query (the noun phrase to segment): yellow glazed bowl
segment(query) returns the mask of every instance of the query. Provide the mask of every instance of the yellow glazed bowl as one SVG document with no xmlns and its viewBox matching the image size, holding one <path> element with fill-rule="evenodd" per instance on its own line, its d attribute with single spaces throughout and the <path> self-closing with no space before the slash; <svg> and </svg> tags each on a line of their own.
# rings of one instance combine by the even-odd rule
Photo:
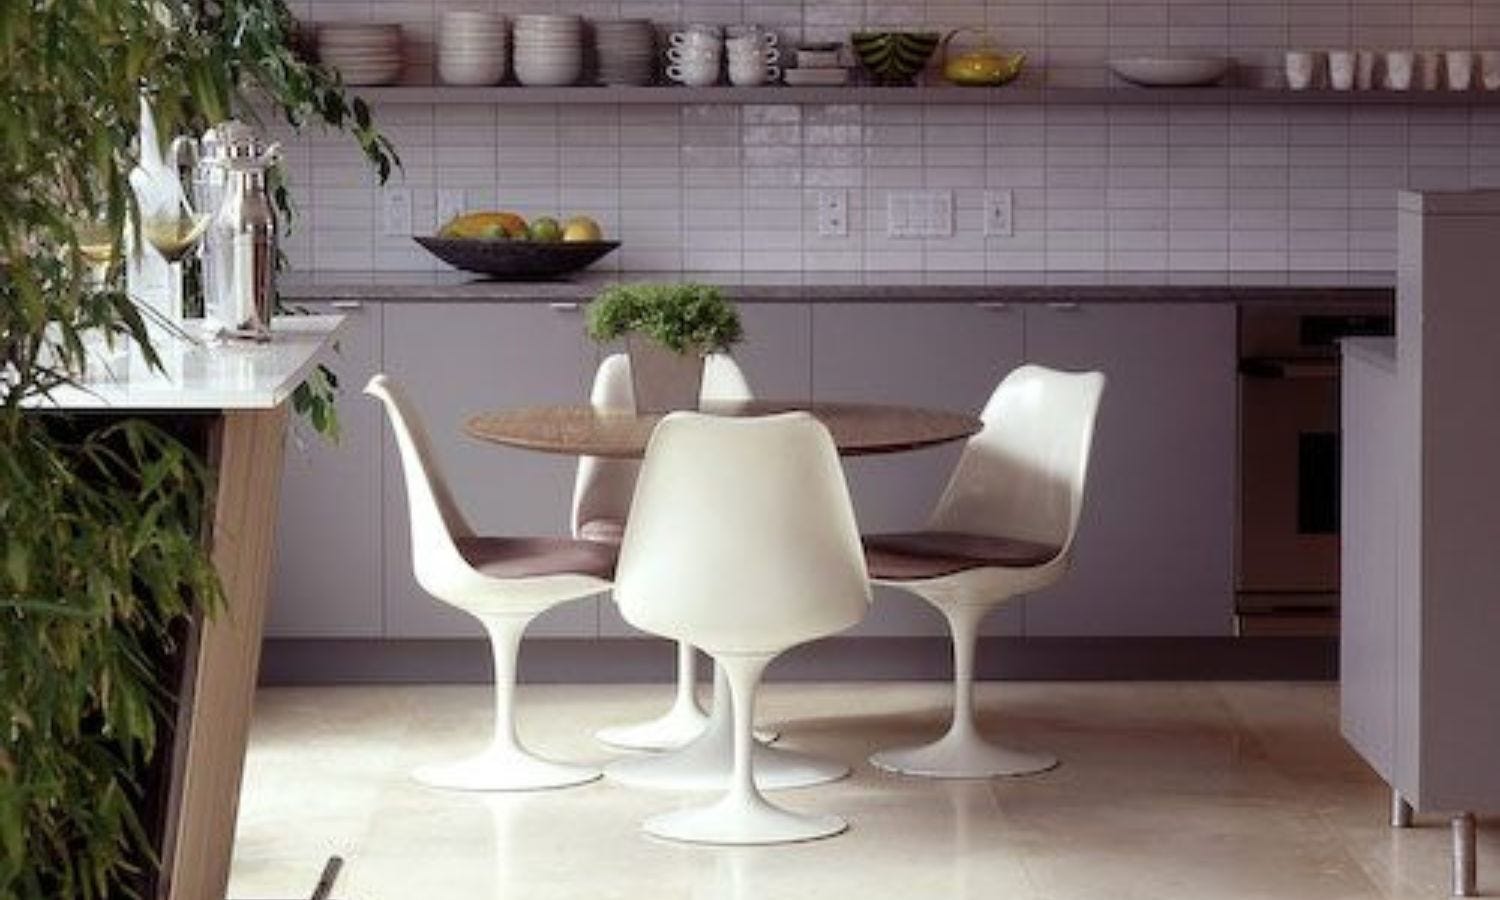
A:
<svg viewBox="0 0 1500 900">
<path fill-rule="evenodd" d="M 1005 85 L 1017 78 L 1023 69 L 1027 54 L 1021 52 L 1008 54 L 986 51 L 976 51 L 955 56 L 949 59 L 944 66 L 944 77 L 954 85 L 993 87 Z"/>
</svg>

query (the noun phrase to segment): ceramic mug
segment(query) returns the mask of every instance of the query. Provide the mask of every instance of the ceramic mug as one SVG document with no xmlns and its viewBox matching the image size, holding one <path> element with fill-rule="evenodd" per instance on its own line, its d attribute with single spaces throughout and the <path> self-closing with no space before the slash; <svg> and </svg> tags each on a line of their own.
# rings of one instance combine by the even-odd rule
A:
<svg viewBox="0 0 1500 900">
<path fill-rule="evenodd" d="M 759 57 L 751 57 L 731 58 L 728 69 L 730 82 L 737 86 L 757 86 L 778 81 L 781 76 L 780 67 L 771 62 L 763 55 Z"/>
<path fill-rule="evenodd" d="M 1441 87 L 1441 79 L 1443 63 L 1443 54 L 1439 51 L 1427 50 L 1416 53 L 1416 61 L 1420 78 L 1420 88 L 1424 90 L 1435 90 Z"/>
<path fill-rule="evenodd" d="M 1318 54 L 1308 51 L 1287 51 L 1285 58 L 1285 68 L 1288 87 L 1293 90 L 1305 90 L 1311 88 L 1316 74 L 1318 59 Z"/>
<path fill-rule="evenodd" d="M 666 56 L 670 62 L 678 63 L 691 62 L 695 63 L 710 62 L 716 65 L 722 58 L 722 52 L 716 47 L 693 48 L 677 47 L 671 47 L 666 50 Z"/>
<path fill-rule="evenodd" d="M 1356 75 L 1355 80 L 1356 88 L 1360 90 L 1370 90 L 1376 86 L 1376 72 L 1377 54 L 1370 50 L 1359 50 L 1356 55 Z"/>
<path fill-rule="evenodd" d="M 1332 89 L 1338 91 L 1347 91 L 1353 89 L 1355 82 L 1355 56 L 1353 52 L 1346 50 L 1330 50 L 1327 55 L 1329 62 L 1329 82 Z"/>
<path fill-rule="evenodd" d="M 670 33 L 668 40 L 671 47 L 692 48 L 721 47 L 723 42 L 722 33 L 718 26 L 704 25 L 691 25 L 686 30 Z"/>
<path fill-rule="evenodd" d="M 780 59 L 779 50 L 763 43 L 741 38 L 735 38 L 726 42 L 725 46 L 731 63 L 737 59 L 760 60 L 769 63 L 777 63 Z"/>
<path fill-rule="evenodd" d="M 687 51 L 674 47 L 667 52 L 671 62 L 666 71 L 667 76 L 674 81 L 690 86 L 699 87 L 709 86 L 718 83 L 721 66 L 721 54 L 716 51 Z"/>
<path fill-rule="evenodd" d="M 1500 50 L 1486 50 L 1480 52 L 1480 59 L 1482 74 L 1482 84 L 1486 90 L 1500 90 Z"/>
<path fill-rule="evenodd" d="M 776 48 L 779 44 L 779 37 L 777 33 L 767 30 L 756 24 L 730 26 L 726 31 L 727 37 L 732 40 L 748 38 L 754 41 L 762 43 L 769 48 Z"/>
<path fill-rule="evenodd" d="M 1459 91 L 1467 91 L 1472 87 L 1474 79 L 1475 57 L 1474 51 L 1464 50 L 1448 50 L 1445 55 L 1447 84 L 1450 90 Z"/>
<path fill-rule="evenodd" d="M 1393 50 L 1386 53 L 1386 64 L 1385 83 L 1387 88 L 1394 91 L 1406 91 L 1410 89 L 1412 84 L 1415 55 L 1411 50 Z"/>
</svg>

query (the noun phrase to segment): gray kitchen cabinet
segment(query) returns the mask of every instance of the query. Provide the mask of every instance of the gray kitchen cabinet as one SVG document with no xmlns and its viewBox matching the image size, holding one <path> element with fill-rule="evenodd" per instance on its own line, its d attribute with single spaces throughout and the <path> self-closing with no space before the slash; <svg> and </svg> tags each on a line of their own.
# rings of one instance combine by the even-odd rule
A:
<svg viewBox="0 0 1500 900">
<path fill-rule="evenodd" d="M 475 440 L 462 432 L 467 418 L 485 410 L 511 406 L 577 403 L 586 398 L 596 357 L 576 305 L 553 306 L 541 303 L 394 303 L 385 309 L 384 370 L 403 384 L 425 419 L 440 463 L 475 530 L 482 534 L 567 535 L 575 459 L 508 448 Z M 386 428 L 384 432 L 385 635 L 395 638 L 433 638 L 480 635 L 475 620 L 429 597 L 415 581 L 411 566 L 408 510 L 398 454 Z M 598 599 L 567 602 L 540 616 L 528 631 L 528 636 L 594 637 L 598 630 Z"/>
<path fill-rule="evenodd" d="M 752 389 L 760 398 L 806 400 L 811 394 L 811 306 L 805 303 L 741 303 L 738 307 L 744 328 L 744 341 L 733 349 L 733 355 L 745 374 Z M 606 598 L 600 609 L 600 635 L 608 637 L 645 636 L 623 620 L 614 604 Z"/>
<path fill-rule="evenodd" d="M 343 387 L 337 403 L 342 435 L 333 445 L 295 418 L 289 428 L 284 463 L 271 598 L 265 629 L 268 636 L 279 638 L 378 638 L 382 632 L 381 508 L 382 498 L 380 411 L 359 392 L 380 364 L 382 308 L 378 305 L 351 303 L 301 303 L 317 314 L 344 314 L 348 321 L 336 340 L 337 352 L 326 360 Z"/>
<path fill-rule="evenodd" d="M 1031 306 L 1026 313 L 1026 354 L 1028 361 L 1068 369 L 1098 369 L 1108 377 L 1096 430 L 1085 504 L 1071 569 L 1059 584 L 1027 598 L 1025 628 L 1029 636 L 1208 636 L 1232 634 L 1234 489 L 1236 417 L 1236 312 L 1230 305 L 1086 305 Z"/>
<path fill-rule="evenodd" d="M 950 409 L 978 414 L 999 380 L 1023 360 L 1023 317 L 1018 307 L 998 305 L 911 303 L 827 303 L 812 306 L 812 393 L 815 400 L 886 403 Z M 923 525 L 961 452 L 961 443 L 914 452 L 847 460 L 846 469 L 860 526 L 866 533 L 911 530 Z M 876 636 L 936 635 L 946 633 L 939 613 L 911 594 L 878 588 L 870 615 L 850 634 Z M 985 633 L 1015 634 L 1020 630 L 1023 613 L 1020 601 L 997 611 L 986 620 Z"/>
</svg>

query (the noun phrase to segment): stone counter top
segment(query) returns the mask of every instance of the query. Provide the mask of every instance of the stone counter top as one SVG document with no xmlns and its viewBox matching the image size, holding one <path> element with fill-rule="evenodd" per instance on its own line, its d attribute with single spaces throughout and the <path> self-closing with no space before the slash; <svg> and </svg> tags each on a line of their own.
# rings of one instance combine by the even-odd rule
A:
<svg viewBox="0 0 1500 900">
<path fill-rule="evenodd" d="M 272 409 L 285 402 L 319 362 L 344 322 L 344 316 L 279 316 L 273 322 L 270 343 L 191 343 L 170 337 L 156 343 L 162 366 L 159 370 L 148 365 L 138 346 L 127 346 L 117 358 L 95 361 L 91 372 L 78 384 L 60 387 L 31 404 L 34 408 L 79 411 L 199 411 Z"/>
<path fill-rule="evenodd" d="M 608 285 L 650 281 L 696 281 L 720 286 L 737 302 L 965 302 L 1035 304 L 1114 302 L 1155 303 L 1392 303 L 1395 277 L 1389 273 L 1285 273 L 1205 272 L 1183 273 L 1144 272 L 1116 273 L 754 272 L 651 273 L 586 272 L 570 280 L 550 282 L 506 282 L 483 280 L 459 272 L 290 272 L 280 280 L 282 295 L 288 302 L 441 302 L 445 301 L 585 303 Z"/>
</svg>

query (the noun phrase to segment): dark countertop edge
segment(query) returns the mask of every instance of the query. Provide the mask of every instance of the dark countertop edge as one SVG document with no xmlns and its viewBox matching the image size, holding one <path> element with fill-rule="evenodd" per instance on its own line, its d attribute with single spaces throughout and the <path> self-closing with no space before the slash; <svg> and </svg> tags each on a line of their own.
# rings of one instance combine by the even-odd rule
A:
<svg viewBox="0 0 1500 900">
<path fill-rule="evenodd" d="M 1287 284 L 1228 283 L 1183 284 L 1115 283 L 1020 283 L 998 284 L 863 282 L 856 276 L 847 282 L 741 283 L 738 277 L 715 279 L 710 273 L 689 278 L 719 284 L 732 301 L 753 303 L 850 302 L 877 303 L 908 302 L 942 302 L 1040 304 L 1108 302 L 1113 303 L 1391 303 L 1396 290 L 1388 284 L 1369 283 Z M 322 275 L 282 278 L 281 296 L 292 303 L 325 301 L 400 302 L 581 303 L 589 300 L 603 288 L 627 279 L 617 277 L 574 282 L 530 283 L 381 279 L 379 273 L 343 279 Z"/>
</svg>

